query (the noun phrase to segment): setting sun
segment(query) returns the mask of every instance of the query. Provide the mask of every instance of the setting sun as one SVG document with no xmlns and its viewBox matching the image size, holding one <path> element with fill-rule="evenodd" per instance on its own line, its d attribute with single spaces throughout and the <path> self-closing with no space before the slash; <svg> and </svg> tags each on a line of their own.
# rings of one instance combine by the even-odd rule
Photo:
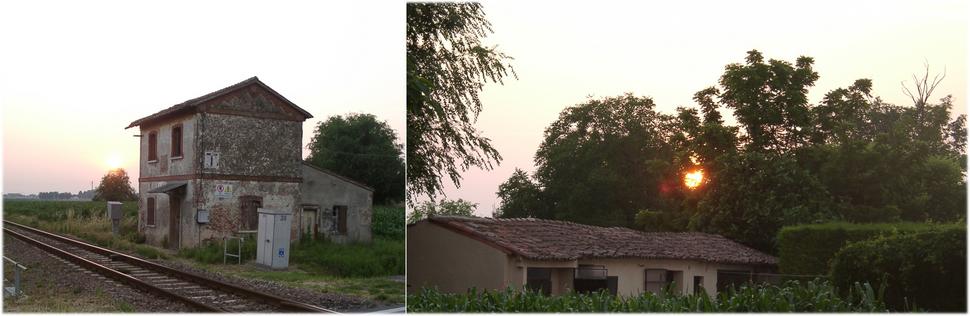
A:
<svg viewBox="0 0 970 316">
<path fill-rule="evenodd" d="M 684 177 L 684 184 L 690 189 L 694 189 L 698 187 L 702 183 L 704 175 L 703 174 L 703 170 L 696 170 L 691 172 L 686 173 Z"/>
<path fill-rule="evenodd" d="M 110 169 L 116 169 L 121 167 L 122 163 L 120 156 L 117 154 L 113 154 L 107 157 L 106 164 Z"/>
</svg>

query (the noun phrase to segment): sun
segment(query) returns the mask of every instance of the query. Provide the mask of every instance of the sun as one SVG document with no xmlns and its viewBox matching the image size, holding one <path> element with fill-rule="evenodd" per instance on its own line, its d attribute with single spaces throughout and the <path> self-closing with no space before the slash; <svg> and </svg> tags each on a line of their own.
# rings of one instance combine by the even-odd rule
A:
<svg viewBox="0 0 970 316">
<path fill-rule="evenodd" d="M 106 160 L 106 164 L 109 168 L 113 170 L 114 169 L 120 168 L 122 164 L 122 161 L 120 156 L 116 154 L 111 154 L 113 155 L 108 156 Z"/>
<path fill-rule="evenodd" d="M 692 189 L 699 187 L 702 182 L 704 178 L 703 170 L 698 169 L 690 172 L 686 173 L 684 177 L 684 183 L 687 188 Z"/>
</svg>

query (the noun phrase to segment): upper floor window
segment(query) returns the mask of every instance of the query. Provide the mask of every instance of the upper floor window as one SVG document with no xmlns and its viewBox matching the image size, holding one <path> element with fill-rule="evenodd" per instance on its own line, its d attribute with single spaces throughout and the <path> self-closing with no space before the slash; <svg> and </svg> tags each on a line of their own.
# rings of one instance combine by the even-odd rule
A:
<svg viewBox="0 0 970 316">
<path fill-rule="evenodd" d="M 157 133 L 153 131 L 149 133 L 148 138 L 148 161 L 155 161 L 158 159 L 157 156 Z"/>
<path fill-rule="evenodd" d="M 172 136 L 171 149 L 171 157 L 182 157 L 182 125 L 177 125 L 173 126 L 171 136 Z"/>
</svg>

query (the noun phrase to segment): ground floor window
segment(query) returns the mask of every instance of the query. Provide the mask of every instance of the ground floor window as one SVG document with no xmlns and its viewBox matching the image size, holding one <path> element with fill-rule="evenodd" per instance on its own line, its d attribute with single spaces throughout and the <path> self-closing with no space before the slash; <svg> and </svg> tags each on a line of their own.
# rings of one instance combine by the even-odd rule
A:
<svg viewBox="0 0 970 316">
<path fill-rule="evenodd" d="M 739 287 L 752 281 L 753 275 L 751 271 L 737 270 L 718 270 L 717 275 L 717 287 L 718 291 L 725 291 L 732 287 Z"/>
<path fill-rule="evenodd" d="M 538 292 L 547 295 L 551 295 L 552 279 L 552 269 L 548 268 L 527 268 L 527 277 L 526 288 L 531 291 Z"/>
<path fill-rule="evenodd" d="M 242 196 L 240 199 L 240 230 L 245 231 L 254 231 L 258 229 L 259 218 L 258 209 L 262 207 L 262 201 L 261 197 L 253 196 Z"/>
<path fill-rule="evenodd" d="M 644 280 L 644 290 L 647 292 L 651 292 L 659 295 L 664 289 L 669 287 L 671 291 L 676 293 L 680 290 L 677 283 L 678 276 L 683 272 L 663 269 L 645 269 Z"/>
<path fill-rule="evenodd" d="M 703 276 L 694 276 L 693 279 L 693 293 L 695 294 L 699 294 L 704 292 L 705 291 L 703 283 Z"/>
<path fill-rule="evenodd" d="M 615 276 L 608 276 L 608 271 L 604 266 L 598 265 L 579 265 L 575 272 L 574 279 L 574 291 L 584 293 L 588 293 L 597 292 L 602 290 L 606 290 L 615 295 L 617 291 L 617 286 L 618 278 Z"/>
<path fill-rule="evenodd" d="M 154 226 L 155 224 L 155 198 L 153 197 L 148 197 L 146 200 L 146 225 L 149 226 Z"/>
<path fill-rule="evenodd" d="M 333 208 L 334 228 L 333 226 L 335 232 L 340 235 L 347 235 L 347 215 L 348 207 L 345 205 L 335 205 Z"/>
</svg>

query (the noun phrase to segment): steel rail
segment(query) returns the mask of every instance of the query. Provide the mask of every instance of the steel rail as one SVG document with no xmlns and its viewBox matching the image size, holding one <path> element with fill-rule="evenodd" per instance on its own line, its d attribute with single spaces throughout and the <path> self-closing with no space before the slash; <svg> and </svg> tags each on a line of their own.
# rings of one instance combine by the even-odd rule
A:
<svg viewBox="0 0 970 316">
<path fill-rule="evenodd" d="M 13 236 L 45 251 L 84 267 L 93 270 L 98 273 L 123 283 L 179 301 L 208 312 L 229 312 L 223 309 L 190 299 L 185 297 L 158 287 L 123 273 L 109 268 L 105 266 L 60 249 L 38 240 L 29 237 L 4 227 L 4 233 Z"/>
<path fill-rule="evenodd" d="M 174 277 L 215 288 L 226 292 L 243 295 L 286 310 L 301 312 L 338 313 L 338 312 L 314 305 L 294 301 L 270 294 L 259 292 L 232 284 L 212 279 L 192 272 L 179 270 L 155 263 L 119 252 L 55 234 L 10 221 L 4 220 L 3 224 L 13 226 L 87 250 L 91 252 L 107 256 L 113 260 L 127 263 Z"/>
</svg>

